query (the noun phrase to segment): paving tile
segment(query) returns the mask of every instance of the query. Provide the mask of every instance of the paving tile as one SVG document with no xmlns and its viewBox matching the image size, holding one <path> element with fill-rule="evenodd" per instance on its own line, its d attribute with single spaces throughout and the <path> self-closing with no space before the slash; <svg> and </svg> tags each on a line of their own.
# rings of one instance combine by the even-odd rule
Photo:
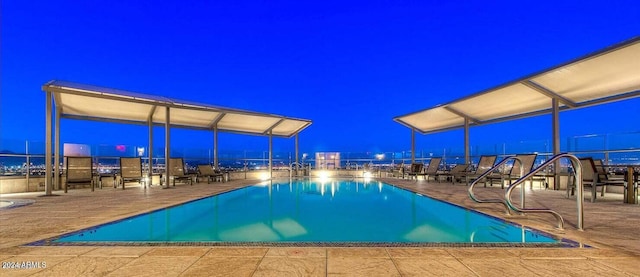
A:
<svg viewBox="0 0 640 277">
<path fill-rule="evenodd" d="M 640 276 L 640 257 L 634 257 L 622 258 L 618 257 L 610 258 L 603 258 L 599 257 L 598 259 L 593 259 L 594 262 L 617 270 L 621 272 L 624 272 L 632 276 Z"/>
<path fill-rule="evenodd" d="M 122 267 L 119 268 L 108 275 L 109 276 L 178 276 L 190 266 L 199 259 L 196 257 L 188 257 L 182 256 L 170 257 L 164 257 L 144 256 L 135 259 L 131 262 Z"/>
<path fill-rule="evenodd" d="M 263 258 L 253 276 L 277 276 L 275 277 L 284 276 L 326 276 L 326 258 L 318 257 L 267 257 Z"/>
<path fill-rule="evenodd" d="M 385 258 L 390 257 L 385 248 L 379 248 L 357 247 L 346 247 L 344 248 L 331 248 L 327 249 L 327 255 L 329 258 L 344 257 L 370 257 Z"/>
<path fill-rule="evenodd" d="M 136 247 L 114 246 L 101 246 L 103 247 L 98 247 L 93 250 L 82 255 L 82 256 L 97 257 L 140 257 L 154 248 L 148 247 Z"/>
<path fill-rule="evenodd" d="M 625 273 L 614 268 L 606 266 L 593 260 L 557 260 L 559 259 L 549 260 L 537 259 L 535 260 L 522 260 L 522 266 L 542 276 L 620 276 L 630 276 Z"/>
<path fill-rule="evenodd" d="M 457 258 L 464 259 L 495 259 L 512 258 L 517 257 L 514 253 L 510 252 L 505 248 L 451 248 L 446 250 L 449 253 L 453 256 Z"/>
<path fill-rule="evenodd" d="M 401 275 L 404 276 L 477 276 L 459 261 L 457 259 L 450 257 L 448 258 L 423 256 L 419 257 L 408 258 L 404 257 L 398 258 L 394 258 L 393 260 Z"/>
<path fill-rule="evenodd" d="M 584 251 L 583 255 L 589 258 L 596 259 L 603 258 L 607 259 L 616 258 L 640 258 L 640 253 L 636 254 L 634 253 L 630 253 L 626 251 L 622 251 L 618 249 L 593 249 L 589 251 Z M 640 244 L 640 241 L 636 242 L 636 243 Z"/>
<path fill-rule="evenodd" d="M 0 249 L 0 254 L 5 255 L 18 255 L 32 250 L 35 248 L 30 247 L 14 246 L 12 247 L 4 248 Z"/>
<path fill-rule="evenodd" d="M 453 258 L 453 255 L 452 255 L 444 249 L 438 248 L 423 247 L 417 248 L 406 248 L 387 248 L 387 251 L 391 257 L 395 258 L 398 257 L 428 257 L 432 259 L 435 258 Z"/>
<path fill-rule="evenodd" d="M 520 277 L 531 276 L 539 276 L 533 272 L 530 268 L 523 267 L 518 258 L 484 259 L 474 258 L 472 259 L 461 259 L 460 262 L 474 273 L 480 276 L 516 276 Z M 551 277 L 556 275 L 547 275 Z"/>
<path fill-rule="evenodd" d="M 80 246 L 42 246 L 40 247 L 29 247 L 33 248 L 21 254 L 22 256 L 31 255 L 36 255 L 40 256 L 44 255 L 53 256 L 78 256 L 89 252 L 97 248 L 94 247 Z"/>
<path fill-rule="evenodd" d="M 345 276 L 400 276 L 400 273 L 390 258 L 355 257 L 333 257 L 329 256 L 327 260 L 327 275 L 330 276 L 334 275 Z"/>
<path fill-rule="evenodd" d="M 222 248 L 214 247 L 204 256 L 211 257 L 263 257 L 267 252 L 269 248 L 254 248 L 232 247 L 224 247 Z"/>
<path fill-rule="evenodd" d="M 182 273 L 181 276 L 250 276 L 254 273 L 262 258 L 256 257 L 214 257 L 206 256 L 199 259 Z"/>
<path fill-rule="evenodd" d="M 532 248 L 527 249 L 519 248 L 517 249 L 507 249 L 508 252 L 513 253 L 514 257 L 519 257 L 522 259 L 548 259 L 552 258 L 561 259 L 587 259 L 587 256 L 585 255 L 588 251 L 584 251 L 584 249 L 566 248 L 549 248 L 551 249 L 544 248 L 540 249 Z"/>
<path fill-rule="evenodd" d="M 193 256 L 200 257 L 206 254 L 211 248 L 205 247 L 161 247 L 159 248 L 155 248 L 144 254 L 147 256 Z"/>
<path fill-rule="evenodd" d="M 327 254 L 326 248 L 321 248 L 299 247 L 275 247 L 269 249 L 265 257 L 319 257 L 326 258 Z"/>
<path fill-rule="evenodd" d="M 37 273 L 31 276 L 104 276 L 124 266 L 134 260 L 134 258 L 116 257 L 75 257 L 77 258 L 72 258 Z"/>
</svg>

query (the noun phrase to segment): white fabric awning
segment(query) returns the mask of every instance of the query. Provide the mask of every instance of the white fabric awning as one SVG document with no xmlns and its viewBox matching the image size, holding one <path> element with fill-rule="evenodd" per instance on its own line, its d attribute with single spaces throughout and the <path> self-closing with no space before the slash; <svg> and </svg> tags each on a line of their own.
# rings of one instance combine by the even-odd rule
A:
<svg viewBox="0 0 640 277">
<path fill-rule="evenodd" d="M 216 127 L 218 131 L 258 135 L 269 135 L 270 130 L 273 136 L 282 137 L 293 137 L 311 124 L 310 120 L 287 117 L 283 116 L 215 106 L 199 103 L 192 103 L 168 98 L 94 86 L 61 81 L 51 81 L 42 86 L 44 91 L 52 92 L 56 105 L 60 110 L 61 118 L 70 118 L 140 124 L 148 125 L 150 122 L 159 125 L 164 125 L 166 120 L 166 109 L 170 108 L 170 126 L 193 129 L 212 130 Z"/>
<path fill-rule="evenodd" d="M 393 118 L 397 122 L 425 134 L 463 128 L 465 119 L 469 120 L 470 126 L 486 124 L 552 113 L 552 99 L 559 101 L 560 110 L 574 109 L 636 97 L 640 96 L 640 37 L 638 37 L 570 62 L 498 87 L 488 90 L 445 104 Z"/>
</svg>

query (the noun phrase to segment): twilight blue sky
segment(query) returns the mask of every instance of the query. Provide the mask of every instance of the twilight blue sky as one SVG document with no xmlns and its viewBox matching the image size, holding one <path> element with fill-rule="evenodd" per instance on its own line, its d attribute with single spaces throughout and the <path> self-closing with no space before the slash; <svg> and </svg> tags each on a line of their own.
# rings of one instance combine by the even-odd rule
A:
<svg viewBox="0 0 640 277">
<path fill-rule="evenodd" d="M 58 79 L 217 105 L 309 119 L 314 123 L 300 134 L 301 151 L 401 151 L 410 149 L 410 130 L 394 122 L 392 117 L 427 108 L 487 89 L 590 53 L 640 34 L 640 5 L 635 1 L 299 1 L 35 1 L 1 0 L 0 140 L 44 141 L 45 96 L 40 87 L 49 80 Z M 634 99 L 619 103 L 561 113 L 561 136 L 638 131 L 638 125 L 614 118 L 637 118 L 640 111 L 640 100 Z M 147 144 L 147 127 L 67 120 L 62 121 L 62 142 L 98 144 Z M 487 145 L 517 140 L 546 140 L 550 138 L 549 115 L 534 118 L 471 128 L 471 145 Z M 226 134 L 220 136 L 220 150 L 267 150 L 267 138 Z M 172 133 L 172 147 L 210 148 L 212 137 L 209 132 L 174 129 Z M 462 145 L 463 138 L 461 130 L 417 137 L 418 149 Z M 293 148 L 293 140 L 275 139 L 275 150 L 287 151 Z M 496 133 L 525 127 L 526 133 L 500 136 Z M 163 137 L 156 135 L 157 142 L 162 143 Z"/>
</svg>

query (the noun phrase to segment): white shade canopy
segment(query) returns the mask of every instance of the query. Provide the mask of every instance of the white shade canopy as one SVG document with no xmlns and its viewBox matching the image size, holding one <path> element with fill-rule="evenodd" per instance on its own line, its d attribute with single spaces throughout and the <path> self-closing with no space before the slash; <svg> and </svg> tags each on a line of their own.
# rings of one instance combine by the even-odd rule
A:
<svg viewBox="0 0 640 277">
<path fill-rule="evenodd" d="M 441 105 L 393 118 L 397 122 L 424 134 L 445 131 L 464 127 L 465 119 L 469 121 L 470 126 L 492 123 L 552 113 L 552 99 L 559 101 L 559 109 L 563 110 L 586 107 L 640 96 L 640 37 L 638 37 L 542 72 L 493 88 Z"/>
<path fill-rule="evenodd" d="M 146 125 L 150 123 L 164 126 L 166 119 L 166 108 L 170 109 L 170 126 L 193 129 L 212 130 L 216 127 L 218 131 L 258 135 L 269 135 L 270 130 L 273 136 L 284 137 L 293 137 L 311 124 L 310 120 L 287 117 L 279 115 L 269 114 L 215 106 L 199 103 L 193 103 L 162 97 L 88 85 L 54 80 L 45 84 L 42 89 L 52 93 L 57 107 L 60 111 L 61 118 L 70 118 L 140 124 Z"/>
</svg>

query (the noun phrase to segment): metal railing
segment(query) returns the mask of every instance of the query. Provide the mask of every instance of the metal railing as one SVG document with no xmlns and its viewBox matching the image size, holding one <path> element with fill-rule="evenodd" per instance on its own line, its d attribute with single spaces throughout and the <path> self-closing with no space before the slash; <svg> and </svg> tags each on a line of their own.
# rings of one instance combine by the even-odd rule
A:
<svg viewBox="0 0 640 277">
<path fill-rule="evenodd" d="M 508 156 L 499 162 L 491 168 L 477 178 L 469 185 L 468 190 L 468 194 L 471 199 L 478 203 L 499 203 L 505 205 L 505 210 L 507 215 L 511 215 L 511 210 L 508 205 L 504 199 L 480 199 L 475 196 L 473 189 L 475 188 L 476 184 L 490 175 L 497 170 L 499 170 L 504 165 L 511 160 L 514 160 L 514 163 L 519 162 L 522 166 L 522 161 L 519 157 L 513 156 Z M 524 168 L 520 165 L 520 176 L 524 176 Z"/>
<path fill-rule="evenodd" d="M 525 208 L 525 203 L 524 182 L 553 163 L 562 158 L 568 158 L 571 162 L 574 169 L 577 189 L 577 203 L 578 223 L 577 221 L 578 230 L 583 230 L 583 194 L 582 171 L 582 167 L 579 159 L 574 155 L 566 153 L 562 153 L 554 156 L 544 163 L 530 172 L 523 176 L 521 172 L 522 177 L 508 187 L 505 193 L 505 202 L 508 208 L 517 212 L 524 213 L 550 213 L 558 220 L 558 229 L 563 230 L 564 228 L 564 220 L 560 214 L 550 209 Z M 516 207 L 511 201 L 511 195 L 516 186 L 521 186 L 521 208 Z"/>
<path fill-rule="evenodd" d="M 471 183 L 468 189 L 468 193 L 471 199 L 478 203 L 499 203 L 505 206 L 506 214 L 511 216 L 511 211 L 515 211 L 522 214 L 531 213 L 550 213 L 557 219 L 557 227 L 560 231 L 564 229 L 564 218 L 558 213 L 550 209 L 532 208 L 525 208 L 525 188 L 524 183 L 538 173 L 559 160 L 563 158 L 569 158 L 575 173 L 577 196 L 577 211 L 578 215 L 577 224 L 577 229 L 582 231 L 584 215 L 583 210 L 583 201 L 582 167 L 578 158 L 574 155 L 566 153 L 562 153 L 552 157 L 548 160 L 528 173 L 524 174 L 524 168 L 520 166 L 520 178 L 508 186 L 503 199 L 480 199 L 475 196 L 474 189 L 477 184 L 489 175 L 511 160 L 522 163 L 519 157 L 513 156 L 505 158 L 488 171 L 481 175 Z M 512 203 L 511 196 L 514 189 L 520 185 L 521 191 L 521 209 Z"/>
</svg>

